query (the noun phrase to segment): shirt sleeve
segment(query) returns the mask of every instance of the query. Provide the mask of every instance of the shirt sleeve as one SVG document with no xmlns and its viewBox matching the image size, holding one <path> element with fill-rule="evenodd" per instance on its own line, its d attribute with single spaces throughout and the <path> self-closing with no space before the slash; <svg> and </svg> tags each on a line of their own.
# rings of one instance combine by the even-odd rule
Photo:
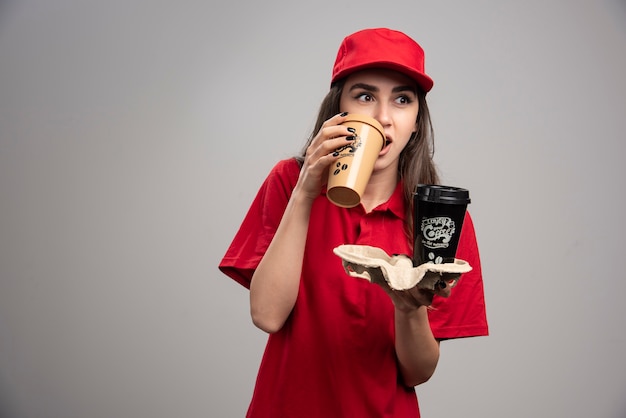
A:
<svg viewBox="0 0 626 418">
<path fill-rule="evenodd" d="M 480 257 L 473 222 L 469 212 L 466 212 L 466 216 L 463 224 L 456 258 L 467 261 L 472 267 L 471 271 L 462 275 L 457 285 L 453 290 L 449 298 L 435 297 L 432 305 L 433 309 L 429 311 L 429 319 L 434 336 L 439 339 L 445 339 L 488 335 L 488 328 Z"/>
<path fill-rule="evenodd" d="M 248 289 L 253 273 L 266 251 L 277 229 L 299 175 L 300 166 L 295 159 L 281 161 L 275 165 L 261 186 L 248 211 L 239 229 L 219 265 L 219 270 Z"/>
</svg>

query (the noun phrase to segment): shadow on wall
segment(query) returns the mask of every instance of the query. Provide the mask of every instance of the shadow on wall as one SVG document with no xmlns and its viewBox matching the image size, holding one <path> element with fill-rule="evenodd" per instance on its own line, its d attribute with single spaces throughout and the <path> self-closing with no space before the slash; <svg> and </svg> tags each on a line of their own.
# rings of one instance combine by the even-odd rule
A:
<svg viewBox="0 0 626 418">
<path fill-rule="evenodd" d="M 609 11 L 609 15 L 613 17 L 616 21 L 616 25 L 621 31 L 624 36 L 626 36 L 626 0 L 607 0 L 606 4 Z"/>
<path fill-rule="evenodd" d="M 12 13 L 14 10 L 18 0 L 0 0 L 0 37 L 2 36 L 2 32 L 4 31 L 8 21 L 11 17 Z"/>
<path fill-rule="evenodd" d="M 2 20 L 7 14 L 7 9 L 12 6 L 12 4 L 16 2 L 13 0 L 0 0 L 0 25 L 2 24 Z"/>
</svg>

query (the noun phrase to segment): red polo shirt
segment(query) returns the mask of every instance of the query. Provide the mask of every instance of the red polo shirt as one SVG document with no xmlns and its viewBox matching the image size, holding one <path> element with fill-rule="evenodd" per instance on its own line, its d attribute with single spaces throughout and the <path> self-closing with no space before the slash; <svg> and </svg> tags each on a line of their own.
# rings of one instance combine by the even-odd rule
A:
<svg viewBox="0 0 626 418">
<path fill-rule="evenodd" d="M 383 290 L 365 280 L 348 276 L 342 267 L 341 260 L 331 251 L 340 244 L 358 244 L 376 246 L 391 254 L 412 254 L 411 246 L 404 233 L 405 207 L 400 184 L 389 200 L 367 214 L 361 205 L 350 209 L 340 208 L 329 202 L 323 193 L 313 203 L 299 292 L 293 311 L 281 330 L 270 335 L 260 367 L 254 392 L 247 416 L 272 418 L 395 417 L 420 417 L 415 389 L 401 384 L 394 345 L 394 310 L 392 302 Z M 252 275 L 273 237 L 298 178 L 300 168 L 295 158 L 278 162 L 261 187 L 235 237 L 219 266 L 220 270 L 248 288 Z M 436 298 L 429 316 L 434 335 L 438 338 L 450 338 L 487 335 L 488 331 L 485 310 L 479 255 L 471 219 L 468 214 L 463 226 L 457 257 L 468 261 L 473 267 L 472 272 L 464 274 L 448 299 Z"/>
</svg>

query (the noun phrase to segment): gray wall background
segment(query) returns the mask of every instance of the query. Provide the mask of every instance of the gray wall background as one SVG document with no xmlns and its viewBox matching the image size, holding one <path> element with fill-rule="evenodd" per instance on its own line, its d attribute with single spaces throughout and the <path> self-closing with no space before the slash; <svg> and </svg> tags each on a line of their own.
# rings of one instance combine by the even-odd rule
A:
<svg viewBox="0 0 626 418">
<path fill-rule="evenodd" d="M 0 416 L 12 418 L 241 417 L 247 408 L 266 337 L 249 321 L 247 291 L 218 272 L 217 265 L 266 174 L 276 161 L 298 152 L 312 126 L 319 102 L 326 92 L 337 47 L 344 36 L 364 27 L 386 26 L 402 30 L 416 38 L 427 51 L 427 70 L 436 82 L 429 99 L 436 132 L 436 158 L 446 183 L 469 188 L 482 257 L 491 337 L 444 342 L 440 366 L 431 381 L 417 388 L 424 417 L 626 417 L 626 317 L 624 259 L 625 244 L 626 6 L 623 0 L 435 1 L 285 2 L 6 0 L 0 2 Z"/>
</svg>

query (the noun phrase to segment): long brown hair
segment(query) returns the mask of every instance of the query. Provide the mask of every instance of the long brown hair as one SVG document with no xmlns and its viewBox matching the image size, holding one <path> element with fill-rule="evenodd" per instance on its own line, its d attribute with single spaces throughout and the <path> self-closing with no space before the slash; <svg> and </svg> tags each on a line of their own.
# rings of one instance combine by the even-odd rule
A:
<svg viewBox="0 0 626 418">
<path fill-rule="evenodd" d="M 418 184 L 439 184 L 439 176 L 433 160 L 434 150 L 434 133 L 425 93 L 416 87 L 419 107 L 416 123 L 417 129 L 401 153 L 399 159 L 398 174 L 399 180 L 403 182 L 403 193 L 406 205 L 405 224 L 405 232 L 412 243 L 413 231 L 413 195 Z M 334 83 L 321 103 L 317 119 L 312 132 L 297 159 L 302 165 L 307 149 L 325 121 L 340 112 L 339 106 L 341 96 L 345 82 L 345 78 Z"/>
</svg>

